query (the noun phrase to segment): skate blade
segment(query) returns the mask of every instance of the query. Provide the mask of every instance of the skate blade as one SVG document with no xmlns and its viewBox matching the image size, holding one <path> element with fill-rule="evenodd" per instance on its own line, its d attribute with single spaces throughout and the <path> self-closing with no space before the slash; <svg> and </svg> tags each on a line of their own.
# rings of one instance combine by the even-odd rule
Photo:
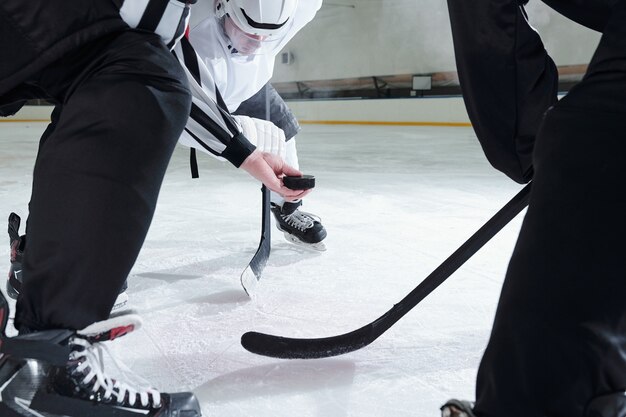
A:
<svg viewBox="0 0 626 417">
<path fill-rule="evenodd" d="M 441 414 L 442 417 L 475 417 L 475 416 L 472 410 L 473 406 L 473 403 L 467 401 L 455 400 L 451 400 L 444 404 L 441 408 L 442 413 Z"/>
<path fill-rule="evenodd" d="M 125 291 L 117 295 L 118 296 L 111 311 L 111 314 L 115 314 L 126 310 L 130 308 L 128 301 L 129 301 L 129 298 Z"/>
<path fill-rule="evenodd" d="M 326 246 L 323 241 L 317 243 L 311 244 L 303 242 L 294 236 L 286 232 L 283 232 L 286 240 L 289 242 L 299 246 L 305 248 L 321 252 L 326 251 Z"/>
<path fill-rule="evenodd" d="M 249 297 L 253 298 L 259 280 L 252 270 L 252 269 L 249 265 L 242 273 L 240 279 L 241 284 L 244 290 Z"/>
</svg>

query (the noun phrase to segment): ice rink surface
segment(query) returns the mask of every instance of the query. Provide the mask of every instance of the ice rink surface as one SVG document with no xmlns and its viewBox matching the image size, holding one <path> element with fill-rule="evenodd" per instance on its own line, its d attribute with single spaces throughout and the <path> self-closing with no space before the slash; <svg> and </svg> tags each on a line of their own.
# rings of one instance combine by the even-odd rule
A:
<svg viewBox="0 0 626 417">
<path fill-rule="evenodd" d="M 312 252 L 287 243 L 279 231 L 272 226 L 272 253 L 253 301 L 241 289 L 238 278 L 256 249 L 260 232 L 261 210 L 260 185 L 230 165 L 200 154 L 200 179 L 190 179 L 188 149 L 178 147 L 166 175 L 153 225 L 129 280 L 129 301 L 145 321 L 143 329 L 112 343 L 110 347 L 127 366 L 163 391 L 194 390 L 201 402 L 205 416 L 232 417 L 430 417 L 439 415 L 439 406 L 451 397 L 473 399 L 478 362 L 486 345 L 505 271 L 521 224 L 520 215 L 454 275 L 375 342 L 359 351 L 328 359 L 287 361 L 257 356 L 241 348 L 240 335 L 251 330 L 293 337 L 324 337 L 348 332 L 375 320 L 400 300 L 522 188 L 489 166 L 471 128 L 443 127 L 335 126 L 305 125 L 297 139 L 302 172 L 316 176 L 317 188 L 306 200 L 303 209 L 320 216 L 328 231 L 327 252 Z M 5 220 L 12 210 L 26 218 L 38 137 L 46 127 L 44 123 L 0 123 L 0 214 Z M 0 268 L 7 271 L 9 264 L 8 236 L 0 249 Z"/>
</svg>

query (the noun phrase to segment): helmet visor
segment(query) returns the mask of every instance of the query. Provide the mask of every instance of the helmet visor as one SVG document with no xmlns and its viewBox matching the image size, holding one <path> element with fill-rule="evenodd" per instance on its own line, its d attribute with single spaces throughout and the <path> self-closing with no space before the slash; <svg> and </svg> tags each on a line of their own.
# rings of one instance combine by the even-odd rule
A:
<svg viewBox="0 0 626 417">
<path fill-rule="evenodd" d="M 233 20 L 230 16 L 226 15 L 222 18 L 223 24 L 224 32 L 228 38 L 233 48 L 242 55 L 250 55 L 263 54 L 268 52 L 275 48 L 285 36 L 291 26 L 291 20 L 278 30 L 274 31 L 259 31 L 255 33 L 249 33 L 241 29 Z"/>
</svg>

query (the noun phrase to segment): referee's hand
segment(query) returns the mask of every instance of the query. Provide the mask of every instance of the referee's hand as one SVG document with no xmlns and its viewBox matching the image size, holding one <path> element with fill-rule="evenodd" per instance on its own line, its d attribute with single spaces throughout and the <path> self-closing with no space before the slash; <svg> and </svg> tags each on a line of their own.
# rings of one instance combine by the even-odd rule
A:
<svg viewBox="0 0 626 417">
<path fill-rule="evenodd" d="M 276 155 L 256 150 L 242 163 L 241 167 L 254 177 L 260 181 L 269 189 L 281 195 L 287 201 L 291 201 L 301 199 L 313 190 L 293 190 L 285 187 L 282 181 L 282 176 L 302 176 L 300 171 L 286 164 L 283 159 Z"/>
</svg>

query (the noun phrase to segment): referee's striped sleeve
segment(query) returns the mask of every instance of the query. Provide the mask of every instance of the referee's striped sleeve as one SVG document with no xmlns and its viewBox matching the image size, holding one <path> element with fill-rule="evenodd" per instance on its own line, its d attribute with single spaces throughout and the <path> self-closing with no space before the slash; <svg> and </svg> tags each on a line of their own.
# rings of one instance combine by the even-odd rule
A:
<svg viewBox="0 0 626 417">
<path fill-rule="evenodd" d="M 183 38 L 174 50 L 174 53 L 185 69 L 193 96 L 192 107 L 183 138 L 179 142 L 210 154 L 227 160 L 237 167 L 255 150 L 255 146 L 250 143 L 241 133 L 231 114 L 226 107 L 210 73 L 196 53 L 187 39 Z"/>
</svg>

